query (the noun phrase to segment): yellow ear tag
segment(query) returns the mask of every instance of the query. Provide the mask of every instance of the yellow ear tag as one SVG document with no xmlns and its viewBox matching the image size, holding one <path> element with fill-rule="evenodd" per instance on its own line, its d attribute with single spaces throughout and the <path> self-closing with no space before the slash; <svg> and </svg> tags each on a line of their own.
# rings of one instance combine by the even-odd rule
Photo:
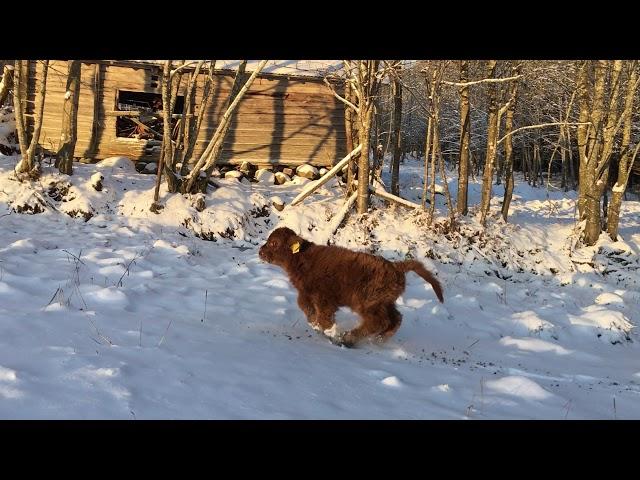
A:
<svg viewBox="0 0 640 480">
<path fill-rule="evenodd" d="M 298 242 L 296 242 L 291 245 L 291 250 L 293 254 L 299 253 L 300 249 L 300 243 Z"/>
</svg>

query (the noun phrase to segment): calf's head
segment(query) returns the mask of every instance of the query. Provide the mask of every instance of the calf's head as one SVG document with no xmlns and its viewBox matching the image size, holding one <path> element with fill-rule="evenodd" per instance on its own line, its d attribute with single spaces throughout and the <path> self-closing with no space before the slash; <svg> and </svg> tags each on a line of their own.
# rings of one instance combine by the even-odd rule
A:
<svg viewBox="0 0 640 480">
<path fill-rule="evenodd" d="M 301 238 L 292 230 L 286 227 L 280 227 L 272 232 L 266 242 L 259 250 L 259 255 L 260 259 L 269 263 L 280 266 L 285 266 L 290 262 L 294 255 L 298 254 L 303 251 L 308 242 Z"/>
</svg>

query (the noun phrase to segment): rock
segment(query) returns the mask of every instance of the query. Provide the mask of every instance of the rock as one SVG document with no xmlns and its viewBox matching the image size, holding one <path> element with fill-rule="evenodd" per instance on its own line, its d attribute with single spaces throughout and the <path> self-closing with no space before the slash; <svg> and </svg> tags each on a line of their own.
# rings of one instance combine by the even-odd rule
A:
<svg viewBox="0 0 640 480">
<path fill-rule="evenodd" d="M 206 207 L 205 200 L 205 195 L 202 193 L 198 193 L 192 197 L 192 205 L 198 212 L 202 212 Z"/>
<path fill-rule="evenodd" d="M 319 174 L 320 176 L 324 176 L 328 171 L 326 168 L 322 168 L 319 170 Z"/>
<path fill-rule="evenodd" d="M 292 177 L 294 174 L 294 170 L 290 168 L 284 168 L 281 172 L 290 177 Z"/>
<path fill-rule="evenodd" d="M 244 161 L 246 162 L 242 162 L 242 163 L 238 170 L 244 174 L 248 176 L 252 169 L 252 165 L 248 162 Z"/>
<path fill-rule="evenodd" d="M 149 173 L 153 174 L 157 173 L 157 165 L 155 162 L 151 162 L 146 164 L 143 170 L 144 173 Z"/>
<path fill-rule="evenodd" d="M 230 179 L 234 178 L 239 181 L 244 177 L 243 173 L 239 171 L 235 170 L 230 170 L 224 174 L 224 178 L 226 179 Z"/>
<path fill-rule="evenodd" d="M 271 201 L 273 206 L 276 210 L 281 211 L 283 210 L 285 205 L 283 200 L 280 197 L 276 196 L 271 198 Z"/>
<path fill-rule="evenodd" d="M 276 172 L 275 175 L 275 184 L 280 185 L 281 185 L 287 182 L 291 181 L 291 177 L 283 172 Z"/>
<path fill-rule="evenodd" d="M 275 179 L 275 175 L 270 171 L 266 169 L 260 169 L 256 171 L 255 175 L 255 179 L 260 183 L 273 184 Z"/>
<path fill-rule="evenodd" d="M 304 164 L 297 167 L 296 171 L 296 175 L 313 180 L 319 178 L 319 173 L 316 168 L 308 164 Z"/>
</svg>

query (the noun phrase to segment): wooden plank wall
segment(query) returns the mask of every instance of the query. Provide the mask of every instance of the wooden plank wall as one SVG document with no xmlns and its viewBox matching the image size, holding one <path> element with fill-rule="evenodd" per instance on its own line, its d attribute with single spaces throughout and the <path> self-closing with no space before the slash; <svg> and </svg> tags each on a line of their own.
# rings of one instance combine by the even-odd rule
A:
<svg viewBox="0 0 640 480">
<path fill-rule="evenodd" d="M 223 150 L 222 163 L 240 163 L 245 160 L 259 165 L 278 164 L 295 165 L 305 163 L 317 165 L 332 165 L 346 155 L 344 120 L 344 108 L 320 79 L 289 79 L 277 77 L 258 77 L 239 105 Z M 118 90 L 124 90 L 160 93 L 161 67 L 151 65 L 138 68 L 100 63 L 83 63 L 81 73 L 81 88 L 78 116 L 78 141 L 74 156 L 100 159 L 117 155 L 124 155 L 136 160 L 150 161 L 159 159 L 159 147 L 154 150 L 146 148 L 148 141 L 116 137 L 116 116 L 105 116 L 104 112 L 116 110 Z M 60 136 L 62 108 L 66 89 L 67 61 L 50 62 L 44 120 L 40 142 L 47 150 L 56 151 Z M 225 107 L 233 81 L 233 73 L 216 73 L 213 98 L 207 110 L 196 146 L 195 159 L 204 151 L 217 126 Z M 37 64 L 38 82 L 41 77 L 42 64 L 31 62 L 32 70 Z M 29 99 L 33 101 L 35 94 L 35 84 L 29 87 Z M 200 103 L 202 88 L 197 89 L 196 104 Z M 184 94 L 186 79 L 182 82 L 180 94 Z M 201 75 L 199 86 L 205 81 Z"/>
</svg>

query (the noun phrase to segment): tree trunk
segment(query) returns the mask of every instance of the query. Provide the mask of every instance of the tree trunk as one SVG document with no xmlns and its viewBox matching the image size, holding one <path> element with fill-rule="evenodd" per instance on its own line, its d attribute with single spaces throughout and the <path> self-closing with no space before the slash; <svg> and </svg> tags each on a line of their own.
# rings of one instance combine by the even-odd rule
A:
<svg viewBox="0 0 640 480">
<path fill-rule="evenodd" d="M 27 155 L 29 140 L 25 120 L 25 114 L 24 103 L 26 103 L 27 87 L 28 79 L 25 75 L 25 69 L 28 73 L 28 61 L 16 60 L 14 68 L 14 93 L 13 97 L 16 128 L 19 144 L 21 154 L 23 158 Z"/>
<path fill-rule="evenodd" d="M 359 100 L 358 122 L 360 144 L 362 147 L 358 163 L 358 186 L 357 209 L 357 214 L 363 214 L 368 211 L 369 201 L 369 182 L 370 164 L 369 160 L 370 150 L 370 139 L 375 100 L 379 83 L 378 72 L 379 61 L 375 60 L 360 60 L 355 63 L 356 67 L 356 94 Z"/>
<path fill-rule="evenodd" d="M 24 173 L 37 176 L 39 166 L 35 165 L 35 154 L 39 144 L 39 139 L 43 120 L 43 116 L 46 93 L 46 85 L 48 73 L 49 60 L 44 60 L 42 70 L 42 78 L 36 99 L 36 109 L 34 109 L 34 129 L 28 147 L 26 145 L 26 131 L 24 121 L 24 110 L 22 107 L 22 101 L 27 101 L 22 99 L 22 94 L 26 95 L 27 88 L 26 87 L 27 79 L 23 77 L 23 72 L 16 76 L 16 85 L 14 89 L 14 103 L 16 106 L 16 119 L 18 115 L 22 116 L 21 122 L 17 122 L 18 134 L 23 139 L 19 139 L 21 149 L 22 157 L 14 169 L 17 174 Z M 22 70 L 23 66 L 22 61 L 16 61 L 16 68 Z M 19 111 L 17 105 L 21 106 Z M 22 149 L 26 147 L 26 151 Z"/>
<path fill-rule="evenodd" d="M 625 101 L 625 105 L 623 113 L 624 120 L 623 135 L 621 147 L 622 154 L 618 166 L 618 176 L 612 191 L 611 201 L 608 209 L 607 224 L 607 231 L 612 240 L 616 242 L 618 235 L 619 219 L 620 211 L 623 195 L 629 179 L 635 155 L 631 156 L 630 148 L 632 129 L 632 119 L 634 98 L 637 87 L 636 84 L 638 77 L 635 61 L 630 67 L 630 72 L 627 85 Z"/>
<path fill-rule="evenodd" d="M 572 144 L 570 128 L 565 130 L 566 138 L 566 144 L 568 152 L 569 176 L 571 187 L 574 191 L 577 187 L 576 183 L 577 181 L 576 177 L 575 168 Z"/>
<path fill-rule="evenodd" d="M 501 214 L 505 222 L 508 220 L 508 214 L 514 186 L 513 167 L 513 148 L 511 135 L 505 139 L 505 144 L 504 148 L 505 152 L 505 157 L 504 161 L 505 167 L 505 191 Z M 514 107 L 510 107 L 507 113 L 505 121 L 505 134 L 509 134 L 513 128 L 513 111 Z"/>
<path fill-rule="evenodd" d="M 460 88 L 460 123 L 461 127 L 460 140 L 460 148 L 458 178 L 457 207 L 457 211 L 463 215 L 467 215 L 468 211 L 468 190 L 469 168 L 470 124 L 469 89 L 468 85 Z M 466 83 L 468 80 L 468 61 L 462 60 L 460 66 L 460 83 Z"/>
<path fill-rule="evenodd" d="M 566 152 L 567 146 L 565 131 L 564 133 L 565 128 L 561 127 L 560 139 L 561 159 L 561 187 L 566 193 L 568 190 L 568 165 Z"/>
<path fill-rule="evenodd" d="M 510 90 L 510 98 L 505 121 L 505 130 L 504 134 L 507 135 L 504 148 L 505 154 L 504 163 L 505 190 L 502 208 L 502 216 L 505 222 L 507 221 L 510 204 L 514 187 L 513 166 L 513 146 L 511 133 L 513 129 L 513 119 L 517 102 L 518 80 L 513 80 Z M 519 65 L 512 70 L 512 76 L 519 76 L 521 69 Z"/>
<path fill-rule="evenodd" d="M 75 148 L 77 137 L 77 119 L 80 90 L 81 62 L 77 60 L 70 60 L 68 63 L 68 76 L 66 84 L 66 90 L 65 99 L 63 104 L 62 121 L 61 144 L 56 156 L 55 164 L 61 173 L 69 175 L 73 174 L 73 161 Z"/>
<path fill-rule="evenodd" d="M 597 184 L 596 166 L 602 149 L 602 131 L 605 81 L 606 71 L 604 62 L 597 61 L 595 67 L 595 78 L 591 109 L 588 104 L 589 100 L 588 76 L 586 71 L 581 77 L 581 81 L 585 82 L 582 101 L 591 122 L 586 134 L 586 145 L 581 160 L 581 174 L 580 197 L 582 210 L 581 217 L 586 223 L 582 241 L 587 245 L 592 245 L 596 243 L 601 232 L 600 213 L 600 192 Z"/>
<path fill-rule="evenodd" d="M 369 200 L 369 184 L 368 180 L 369 176 L 370 164 L 369 158 L 370 154 L 370 133 L 373 114 L 373 105 L 364 102 L 359 106 L 360 110 L 359 115 L 360 119 L 359 132 L 359 142 L 362 147 L 358 161 L 358 186 L 357 209 L 357 214 L 362 214 L 368 212 Z"/>
<path fill-rule="evenodd" d="M 392 133 L 393 137 L 393 154 L 392 165 L 391 188 L 391 193 L 398 196 L 400 195 L 399 184 L 399 172 L 401 153 L 401 134 L 402 112 L 402 86 L 400 80 L 395 76 L 394 76 L 391 84 L 393 96 L 393 129 Z"/>
<path fill-rule="evenodd" d="M 167 179 L 168 192 L 174 193 L 178 191 L 179 187 L 179 181 L 173 170 L 173 157 L 174 151 L 172 139 L 172 131 L 171 126 L 172 112 L 171 108 L 172 102 L 172 80 L 171 76 L 172 60 L 166 60 L 163 71 L 162 93 L 163 111 L 163 138 L 162 155 L 159 167 L 163 171 L 158 173 L 159 182 L 163 172 Z M 157 184 L 156 189 L 156 194 L 153 201 L 157 203 L 158 197 L 159 189 Z"/>
<path fill-rule="evenodd" d="M 187 166 L 191 159 L 194 151 L 196 142 L 199 134 L 202 122 L 207 113 L 211 99 L 213 98 L 212 92 L 213 88 L 213 71 L 215 67 L 216 61 L 212 60 L 209 66 L 209 72 L 206 79 L 200 104 L 198 108 L 197 120 L 194 122 L 192 116 L 190 122 L 185 127 L 185 135 L 184 144 L 185 148 L 181 159 L 182 165 L 180 171 L 181 176 L 187 175 L 188 171 Z"/>
<path fill-rule="evenodd" d="M 533 151 L 533 187 L 537 187 L 538 182 L 538 178 L 541 174 L 541 170 L 540 147 L 540 140 L 538 135 L 536 135 L 535 144 L 534 142 Z"/>
<path fill-rule="evenodd" d="M 345 111 L 346 133 L 347 150 L 352 151 L 359 142 L 359 138 L 357 122 L 357 116 L 354 110 L 347 106 Z M 347 190 L 346 195 L 349 196 L 353 190 L 354 181 L 356 174 L 358 157 L 354 157 L 348 164 L 347 175 Z M 345 99 L 356 106 L 358 103 L 357 96 L 350 82 L 346 81 L 345 84 Z"/>
<path fill-rule="evenodd" d="M 586 67 L 581 73 L 579 80 L 579 85 L 581 96 L 581 117 L 583 116 L 582 109 L 586 110 L 591 122 L 586 135 L 586 143 L 581 149 L 581 173 L 580 202 L 582 207 L 581 216 L 586 222 L 583 238 L 583 242 L 587 245 L 594 245 L 597 241 L 602 230 L 600 211 L 600 200 L 607 186 L 609 164 L 616 134 L 620 120 L 618 113 L 619 90 L 622 61 L 595 61 L 593 94 L 589 95 L 589 81 Z M 607 88 L 607 78 L 611 79 L 609 103 L 605 102 Z M 592 97 L 591 109 L 587 108 Z M 583 141 L 585 135 L 582 131 Z M 589 65 L 588 61 L 585 66 Z"/>
<path fill-rule="evenodd" d="M 421 202 L 423 209 L 426 208 L 428 188 L 429 168 L 429 161 L 432 144 L 433 121 L 433 117 L 431 112 L 428 117 L 427 129 L 426 134 L 425 146 L 424 163 L 425 161 L 424 170 L 423 183 L 422 202 Z M 427 80 L 427 85 L 429 85 L 429 81 Z"/>
<path fill-rule="evenodd" d="M 588 131 L 595 126 L 586 124 L 590 121 L 589 102 L 589 79 L 590 61 L 584 61 L 579 71 L 577 82 L 577 91 L 579 102 L 579 124 L 577 130 L 577 138 L 579 159 L 578 178 L 578 211 L 580 220 L 584 219 L 586 214 L 585 209 L 585 201 L 587 192 L 589 187 L 586 176 L 587 174 L 588 154 Z"/>
<path fill-rule="evenodd" d="M 483 227 L 486 223 L 486 218 L 489 212 L 491 195 L 492 194 L 493 172 L 495 163 L 498 128 L 497 88 L 495 83 L 489 83 L 487 88 L 488 92 L 488 132 L 486 153 L 481 196 L 481 213 L 480 220 Z M 493 78 L 495 74 L 496 64 L 495 60 L 488 61 L 488 78 Z"/>
<path fill-rule="evenodd" d="M 195 100 L 195 92 L 197 88 L 197 83 L 199 74 L 205 62 L 201 59 L 197 64 L 194 70 L 189 76 L 184 102 L 183 115 L 179 121 L 176 142 L 172 164 L 172 170 L 175 171 L 177 163 L 184 157 L 185 151 L 189 144 L 190 137 L 189 136 L 192 131 L 195 124 L 194 120 Z M 175 97 L 176 100 L 179 92 L 179 84 L 178 84 Z"/>
<path fill-rule="evenodd" d="M 3 69 L 3 74 L 2 81 L 0 81 L 0 107 L 2 107 L 7 97 L 9 92 L 13 87 L 13 71 L 14 67 L 10 65 L 5 65 Z"/>
<path fill-rule="evenodd" d="M 438 75 L 438 71 L 434 69 L 430 91 L 431 101 L 431 116 L 432 120 L 431 147 L 431 184 L 430 205 L 428 223 L 430 226 L 435 216 L 435 208 L 436 202 L 435 198 L 436 192 L 436 159 L 441 155 L 440 131 L 440 113 L 439 109 L 440 101 L 440 88 Z"/>
</svg>

